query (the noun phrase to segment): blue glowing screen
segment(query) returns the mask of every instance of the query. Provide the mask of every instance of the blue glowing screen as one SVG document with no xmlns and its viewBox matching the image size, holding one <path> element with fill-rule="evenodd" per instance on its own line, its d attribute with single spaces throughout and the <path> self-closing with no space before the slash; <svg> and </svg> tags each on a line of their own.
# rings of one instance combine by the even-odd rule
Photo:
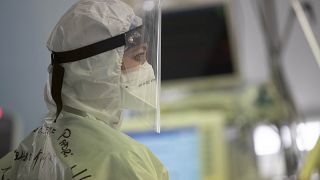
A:
<svg viewBox="0 0 320 180">
<path fill-rule="evenodd" d="M 170 130 L 162 130 L 160 134 L 152 132 L 126 133 L 131 137 L 145 145 L 158 157 L 167 169 L 169 173 L 170 180 L 197 180 L 201 179 L 201 173 L 200 148 L 200 137 L 199 133 L 197 129 L 192 127 L 193 128 L 181 128 Z"/>
</svg>

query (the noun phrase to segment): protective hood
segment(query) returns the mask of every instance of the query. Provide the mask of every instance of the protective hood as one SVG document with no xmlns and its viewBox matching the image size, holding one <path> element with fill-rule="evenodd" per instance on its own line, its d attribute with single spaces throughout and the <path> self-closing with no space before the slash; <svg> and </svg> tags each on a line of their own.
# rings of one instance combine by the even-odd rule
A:
<svg viewBox="0 0 320 180">
<path fill-rule="evenodd" d="M 121 96 L 120 85 L 121 67 L 124 50 L 123 46 L 76 62 L 62 64 L 65 70 L 61 95 L 63 105 L 85 112 L 91 115 L 115 128 L 119 126 L 121 110 Z M 60 52 L 72 50 L 92 44 L 102 40 L 107 39 L 128 31 L 133 24 L 139 23 L 132 9 L 126 4 L 118 0 L 82 0 L 70 8 L 60 20 L 53 30 L 47 43 L 47 46 L 50 51 Z M 45 91 L 45 98 L 49 111 L 49 116 L 54 117 L 56 109 L 55 104 L 52 99 L 50 91 L 51 71 L 49 66 L 49 81 L 46 86 Z"/>
</svg>

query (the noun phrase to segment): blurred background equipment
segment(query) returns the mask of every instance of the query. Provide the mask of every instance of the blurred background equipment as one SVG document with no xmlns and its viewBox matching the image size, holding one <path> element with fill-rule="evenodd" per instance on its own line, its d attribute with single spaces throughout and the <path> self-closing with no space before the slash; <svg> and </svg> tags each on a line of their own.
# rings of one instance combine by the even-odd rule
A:
<svg viewBox="0 0 320 180">
<path fill-rule="evenodd" d="M 164 60 L 162 64 L 163 73 L 162 76 L 162 80 L 174 80 L 186 78 L 203 78 L 216 75 L 229 75 L 235 73 L 236 69 L 234 61 L 232 56 L 230 38 L 227 26 L 227 19 L 226 15 L 227 7 L 222 3 L 217 4 L 210 4 L 206 6 L 185 9 L 171 10 L 164 10 L 162 18 L 162 57 Z M 190 72 L 190 67 L 194 68 Z"/>
<path fill-rule="evenodd" d="M 256 0 L 253 6 L 257 9 L 257 13 L 264 36 L 268 58 L 271 79 L 280 95 L 283 101 L 283 105 L 288 109 L 287 117 L 281 119 L 274 125 L 278 126 L 277 130 L 284 126 L 288 126 L 290 127 L 286 134 L 279 134 L 283 142 L 283 154 L 286 168 L 285 173 L 286 177 L 297 178 L 304 158 L 305 151 L 309 151 L 314 147 L 319 136 L 320 128 L 315 125 L 313 129 L 305 130 L 310 127 L 310 124 L 317 124 L 320 122 L 310 122 L 297 106 L 293 96 L 293 93 L 284 72 L 285 69 L 283 64 L 284 56 L 287 46 L 291 37 L 291 30 L 293 26 L 293 22 L 297 20 L 300 26 L 313 56 L 312 60 L 315 60 L 316 64 L 320 67 L 320 47 L 312 28 L 310 21 L 315 22 L 316 20 L 313 8 L 309 2 L 303 2 L 299 0 L 287 0 L 290 6 L 284 29 L 282 33 L 278 23 L 279 16 L 277 12 L 276 1 L 272 0 L 268 1 Z M 286 143 L 285 139 L 293 139 L 290 143 Z M 267 174 L 262 177 L 269 177 Z"/>
<path fill-rule="evenodd" d="M 228 175 L 226 157 L 226 148 L 225 139 L 223 138 L 225 117 L 224 113 L 217 111 L 195 110 L 193 111 L 180 112 L 164 114 L 162 117 L 163 122 L 161 134 L 155 133 L 143 127 L 133 120 L 130 124 L 126 124 L 123 129 L 127 134 L 149 147 L 165 165 L 168 170 L 170 175 L 170 179 L 176 180 L 181 179 L 186 180 L 209 179 L 227 179 Z"/>
<path fill-rule="evenodd" d="M 216 86 L 216 81 L 226 82 L 234 84 L 231 79 L 239 82 L 239 72 L 236 52 L 236 48 L 234 34 L 233 25 L 230 18 L 230 2 L 218 0 L 210 1 L 188 1 L 182 5 L 177 1 L 163 1 L 162 24 L 162 60 L 162 79 L 164 82 L 164 92 L 169 88 L 170 84 L 174 84 L 172 89 L 177 89 L 177 83 L 183 86 L 188 82 L 192 81 L 196 84 L 201 81 L 206 86 L 205 89 L 209 86 Z M 211 84 L 207 83 L 211 80 Z"/>
<path fill-rule="evenodd" d="M 13 150 L 18 144 L 21 138 L 21 125 L 19 121 L 10 111 L 6 110 L 0 106 L 0 154 L 0 158 L 1 158 L 6 155 L 9 151 Z"/>
<path fill-rule="evenodd" d="M 235 107 L 232 103 L 237 93 L 235 88 L 240 82 L 234 47 L 229 16 L 229 3 L 225 1 L 190 1 L 174 4 L 178 1 L 164 1 L 162 16 L 162 85 L 161 108 L 161 134 L 156 134 L 142 127 L 134 119 L 130 122 L 124 123 L 122 130 L 132 137 L 148 146 L 159 158 L 168 169 L 171 180 L 229 179 L 229 167 L 230 163 L 227 157 L 227 145 L 224 133 L 229 113 Z"/>
<path fill-rule="evenodd" d="M 250 7 L 256 12 L 257 22 L 260 26 L 264 38 L 262 43 L 265 43 L 267 63 L 269 74 L 267 79 L 258 83 L 252 83 L 244 82 L 239 71 L 240 63 L 238 57 L 239 50 L 235 25 L 234 7 L 235 1 L 189 1 L 181 6 L 177 6 L 179 0 L 174 1 L 164 1 L 164 9 L 162 19 L 162 112 L 163 132 L 159 135 L 153 134 L 134 125 L 124 126 L 124 131 L 134 138 L 149 146 L 168 168 L 172 180 L 187 179 L 193 180 L 202 179 L 210 180 L 217 179 L 241 179 L 245 180 L 297 178 L 303 161 L 304 154 L 314 147 L 320 132 L 318 125 L 319 120 L 305 122 L 300 120 L 304 117 L 297 106 L 288 82 L 282 60 L 284 51 L 290 38 L 290 32 L 284 32 L 285 37 L 280 37 L 277 22 L 277 6 L 275 1 L 251 1 Z M 288 21 L 292 21 L 293 11 L 289 8 L 289 17 Z M 291 26 L 293 22 L 289 22 L 286 26 Z M 311 122 L 313 129 L 309 129 Z M 202 139 L 211 139 L 208 142 Z M 136 124 L 133 119 L 132 124 Z"/>
</svg>

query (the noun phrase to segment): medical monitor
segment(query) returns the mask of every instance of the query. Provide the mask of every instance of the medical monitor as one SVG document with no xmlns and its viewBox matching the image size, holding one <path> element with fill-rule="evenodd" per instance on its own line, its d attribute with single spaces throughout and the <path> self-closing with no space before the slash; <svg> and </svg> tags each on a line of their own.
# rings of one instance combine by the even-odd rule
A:
<svg viewBox="0 0 320 180">
<path fill-rule="evenodd" d="M 225 117 L 224 113 L 217 111 L 185 111 L 183 112 L 178 112 L 166 113 L 162 115 L 161 124 L 161 133 L 159 134 L 148 129 L 143 126 L 140 120 L 133 120 L 124 124 L 122 130 L 131 137 L 145 145 L 157 156 L 167 169 L 171 180 L 213 180 L 217 179 L 222 180 L 227 179 L 227 174 L 226 147 L 223 137 L 223 132 Z"/>
<path fill-rule="evenodd" d="M 128 135 L 138 141 L 146 145 L 162 161 L 170 172 L 170 179 L 200 180 L 201 174 L 201 165 L 200 167 L 201 159 L 201 151 L 200 147 L 201 139 L 199 130 L 196 128 L 191 126 L 189 127 L 185 127 L 163 130 L 160 135 L 156 134 L 152 132 L 128 132 Z M 186 163 L 182 160 L 186 160 L 189 162 Z"/>
<path fill-rule="evenodd" d="M 182 8 L 177 5 L 169 5 L 164 8 L 162 14 L 162 31 L 161 54 L 162 64 L 161 62 L 162 81 L 164 85 L 172 83 L 174 84 L 188 82 L 203 81 L 207 82 L 223 78 L 233 80 L 238 78 L 238 71 L 234 53 L 235 51 L 233 33 L 231 30 L 231 21 L 229 21 L 229 3 L 226 1 L 212 1 L 212 3 L 204 3 L 200 0 L 193 4 Z"/>
</svg>

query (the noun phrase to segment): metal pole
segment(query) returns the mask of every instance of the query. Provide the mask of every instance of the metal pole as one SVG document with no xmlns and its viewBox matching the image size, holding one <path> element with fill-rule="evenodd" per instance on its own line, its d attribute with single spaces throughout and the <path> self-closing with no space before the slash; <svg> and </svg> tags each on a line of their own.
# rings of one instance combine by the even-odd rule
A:
<svg viewBox="0 0 320 180">
<path fill-rule="evenodd" d="M 261 9 L 260 10 L 265 15 L 259 20 L 264 21 L 265 27 L 265 39 L 267 44 L 268 52 L 268 61 L 270 69 L 272 79 L 277 89 L 283 98 L 284 102 L 288 108 L 289 112 L 289 116 L 288 118 L 289 122 L 294 121 L 298 116 L 298 111 L 295 105 L 293 97 L 290 90 L 289 85 L 287 81 L 283 72 L 282 55 L 282 50 L 281 43 L 279 35 L 277 20 L 277 15 L 275 5 L 275 0 L 260 0 Z"/>
<path fill-rule="evenodd" d="M 299 0 L 289 0 L 297 17 L 299 24 L 300 24 L 307 41 L 311 49 L 317 63 L 320 68 L 320 47 L 318 43 L 314 33 L 308 20 L 305 12 Z"/>
<path fill-rule="evenodd" d="M 283 99 L 283 101 L 288 110 L 288 117 L 277 123 L 279 129 L 283 125 L 291 126 L 298 119 L 299 113 L 290 90 L 288 82 L 285 77 L 283 70 L 284 70 L 282 58 L 283 46 L 283 42 L 281 42 L 277 20 L 276 5 L 275 6 L 276 0 L 257 0 L 260 12 L 260 19 L 265 35 L 264 37 L 266 42 L 268 53 L 268 63 L 270 70 L 272 80 L 276 88 Z M 284 148 L 286 168 L 286 173 L 288 177 L 292 177 L 296 175 L 298 162 L 297 159 L 297 153 L 294 145 L 289 148 Z M 291 134 L 293 140 L 294 138 L 295 134 Z"/>
</svg>

